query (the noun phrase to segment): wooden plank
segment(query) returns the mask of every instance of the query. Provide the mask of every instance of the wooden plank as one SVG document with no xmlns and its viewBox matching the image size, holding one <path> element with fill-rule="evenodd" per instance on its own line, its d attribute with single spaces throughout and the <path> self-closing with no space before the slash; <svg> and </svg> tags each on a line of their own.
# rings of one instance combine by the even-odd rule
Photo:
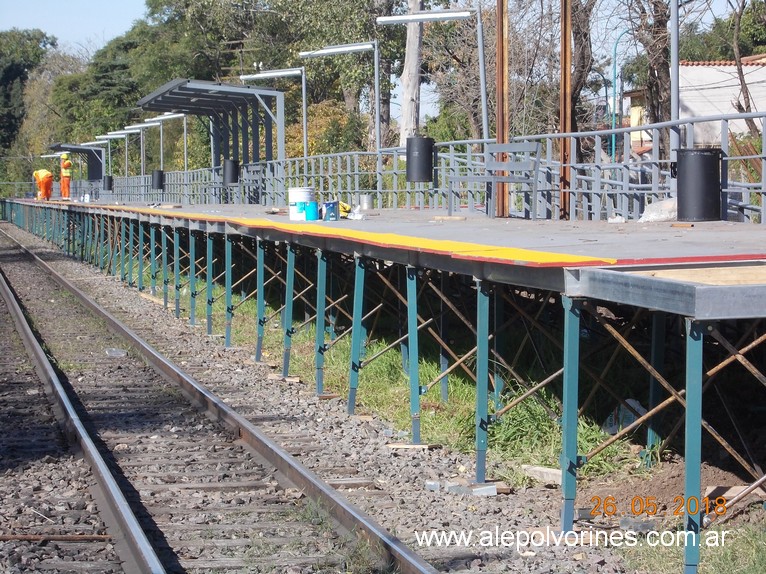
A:
<svg viewBox="0 0 766 574">
<path fill-rule="evenodd" d="M 711 498 L 711 504 L 714 499 L 718 497 L 723 497 L 727 500 L 730 500 L 749 487 L 747 485 L 737 486 L 722 486 L 709 486 L 705 488 L 705 497 Z M 766 498 L 766 490 L 762 487 L 754 490 L 751 494 L 762 498 Z"/>
<path fill-rule="evenodd" d="M 440 444 L 420 444 L 398 443 L 391 443 L 386 445 L 389 448 L 396 450 L 430 450 L 438 448 L 442 448 Z"/>
<path fill-rule="evenodd" d="M 747 266 L 691 268 L 677 269 L 660 269 L 649 271 L 637 271 L 631 273 L 644 276 L 710 285 L 766 285 L 766 265 L 749 265 Z"/>
</svg>

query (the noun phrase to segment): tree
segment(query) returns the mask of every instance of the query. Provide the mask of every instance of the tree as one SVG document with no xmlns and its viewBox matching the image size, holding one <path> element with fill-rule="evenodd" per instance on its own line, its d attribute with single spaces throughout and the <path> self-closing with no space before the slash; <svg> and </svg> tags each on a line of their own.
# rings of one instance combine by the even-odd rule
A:
<svg viewBox="0 0 766 574">
<path fill-rule="evenodd" d="M 738 78 L 740 85 L 740 98 L 737 98 L 733 103 L 738 112 L 745 113 L 752 111 L 750 91 L 744 75 L 742 63 L 742 53 L 740 47 L 740 42 L 743 16 L 747 6 L 746 0 L 738 0 L 731 15 L 734 26 L 732 42 L 731 41 Z M 751 117 L 745 121 L 752 138 L 758 138 L 760 134 L 755 122 Z M 729 0 L 729 6 L 733 5 L 732 0 Z"/>
<path fill-rule="evenodd" d="M 56 46 L 56 39 L 47 35 L 40 30 L 20 30 L 15 28 L 8 31 L 0 32 L 0 151 L 7 150 L 15 139 L 24 117 L 25 110 L 23 100 L 24 87 L 30 74 L 40 63 L 48 50 Z"/>
<path fill-rule="evenodd" d="M 668 27 L 670 13 L 667 0 L 629 0 L 628 13 L 635 39 L 645 48 L 647 72 L 646 78 L 647 100 L 647 115 L 651 124 L 670 120 L 670 45 Z M 661 148 L 665 150 L 665 157 L 669 157 L 669 142 L 666 131 L 660 133 Z"/>
<path fill-rule="evenodd" d="M 423 23 L 409 23 L 407 27 L 407 31 L 404 64 L 401 77 L 402 95 L 402 110 L 400 122 L 400 132 L 399 145 L 404 147 L 407 138 L 416 134 L 418 130 L 420 110 L 420 88 L 421 80 L 420 76 Z M 423 2 L 419 0 L 408 0 L 408 12 L 415 12 L 423 9 Z"/>
</svg>

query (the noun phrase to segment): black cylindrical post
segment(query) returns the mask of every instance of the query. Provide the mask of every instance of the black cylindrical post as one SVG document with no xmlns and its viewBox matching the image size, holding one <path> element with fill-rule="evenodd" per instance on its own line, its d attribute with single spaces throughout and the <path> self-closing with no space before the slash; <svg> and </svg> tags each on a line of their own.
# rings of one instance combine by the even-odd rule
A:
<svg viewBox="0 0 766 574">
<path fill-rule="evenodd" d="M 109 175 L 105 175 L 103 178 L 103 189 L 106 191 L 112 191 L 113 189 L 113 176 Z"/>
<path fill-rule="evenodd" d="M 719 148 L 700 148 L 696 149 L 677 149 L 677 212 L 679 221 L 713 221 L 721 219 L 721 163 L 722 153 Z"/>
<path fill-rule="evenodd" d="M 239 163 L 237 160 L 225 159 L 223 167 L 223 185 L 236 185 L 239 181 Z"/>
<path fill-rule="evenodd" d="M 163 170 L 155 169 L 152 173 L 152 189 L 159 190 L 164 190 L 164 174 Z"/>
<path fill-rule="evenodd" d="M 429 182 L 433 181 L 434 150 L 434 139 L 420 136 L 407 137 L 406 144 L 406 182 Z"/>
</svg>

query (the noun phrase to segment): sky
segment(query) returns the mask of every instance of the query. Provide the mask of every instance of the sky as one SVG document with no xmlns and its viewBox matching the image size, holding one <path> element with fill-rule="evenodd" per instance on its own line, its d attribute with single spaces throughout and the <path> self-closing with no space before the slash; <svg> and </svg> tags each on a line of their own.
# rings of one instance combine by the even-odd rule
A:
<svg viewBox="0 0 766 574">
<path fill-rule="evenodd" d="M 0 32 L 13 28 L 26 29 L 39 29 L 58 38 L 60 47 L 66 51 L 95 50 L 102 47 L 112 39 L 121 35 L 130 29 L 135 21 L 143 18 L 147 9 L 143 0 L 0 0 Z"/>
</svg>

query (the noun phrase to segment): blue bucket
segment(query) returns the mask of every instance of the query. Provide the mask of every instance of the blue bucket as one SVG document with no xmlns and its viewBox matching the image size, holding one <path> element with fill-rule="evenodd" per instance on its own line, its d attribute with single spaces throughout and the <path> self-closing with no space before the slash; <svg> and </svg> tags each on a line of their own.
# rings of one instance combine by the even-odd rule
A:
<svg viewBox="0 0 766 574">
<path fill-rule="evenodd" d="M 306 221 L 314 221 L 319 219 L 318 202 L 314 201 L 310 201 L 305 204 L 305 217 Z"/>
</svg>

